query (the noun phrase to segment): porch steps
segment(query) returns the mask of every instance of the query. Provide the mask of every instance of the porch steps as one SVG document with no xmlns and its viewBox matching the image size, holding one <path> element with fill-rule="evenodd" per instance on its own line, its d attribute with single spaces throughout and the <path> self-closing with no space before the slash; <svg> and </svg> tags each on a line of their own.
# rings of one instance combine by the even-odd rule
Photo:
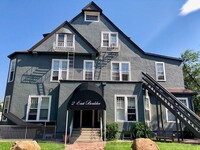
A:
<svg viewBox="0 0 200 150">
<path fill-rule="evenodd" d="M 79 142 L 98 142 L 102 141 L 100 133 L 100 128 L 74 128 L 72 132 L 72 135 L 70 139 L 70 143 Z"/>
</svg>

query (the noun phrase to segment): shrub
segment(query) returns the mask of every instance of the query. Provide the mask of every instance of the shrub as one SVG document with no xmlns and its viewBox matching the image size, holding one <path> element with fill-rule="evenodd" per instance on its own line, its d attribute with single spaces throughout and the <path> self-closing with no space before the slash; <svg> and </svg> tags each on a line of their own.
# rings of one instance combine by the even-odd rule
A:
<svg viewBox="0 0 200 150">
<path fill-rule="evenodd" d="M 118 124 L 114 122 L 107 122 L 106 127 L 106 137 L 108 140 L 112 140 L 116 139 L 118 130 Z"/>
<path fill-rule="evenodd" d="M 149 138 L 153 137 L 153 133 L 150 127 L 148 127 L 148 125 L 143 122 L 138 122 L 134 124 L 131 130 L 133 134 L 134 137 L 137 138 Z"/>
</svg>

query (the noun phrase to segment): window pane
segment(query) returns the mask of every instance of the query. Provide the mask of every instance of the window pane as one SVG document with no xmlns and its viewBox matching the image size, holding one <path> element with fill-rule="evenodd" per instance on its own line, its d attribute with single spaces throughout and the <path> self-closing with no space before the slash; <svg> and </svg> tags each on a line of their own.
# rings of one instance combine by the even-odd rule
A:
<svg viewBox="0 0 200 150">
<path fill-rule="evenodd" d="M 65 35 L 63 34 L 58 34 L 58 40 L 57 38 L 58 42 L 57 40 L 57 46 L 62 47 L 64 47 L 65 44 L 64 43 L 65 39 L 64 41 L 65 37 Z"/>
<path fill-rule="evenodd" d="M 40 111 L 40 115 L 39 120 L 47 120 L 48 118 L 48 109 L 41 109 Z"/>
<path fill-rule="evenodd" d="M 136 114 L 128 114 L 128 121 L 136 121 Z"/>
<path fill-rule="evenodd" d="M 57 71 L 53 71 L 53 73 L 52 80 L 57 81 L 58 80 L 58 76 L 59 72 Z"/>
<path fill-rule="evenodd" d="M 167 109 L 168 115 L 168 121 L 175 121 L 175 116 L 168 110 Z"/>
<path fill-rule="evenodd" d="M 87 71 L 85 71 L 85 80 L 93 80 L 93 72 Z"/>
<path fill-rule="evenodd" d="M 59 70 L 59 60 L 54 60 L 53 63 L 53 70 Z"/>
<path fill-rule="evenodd" d="M 30 108 L 36 108 L 37 110 L 38 106 L 38 98 L 36 97 L 32 97 L 31 99 L 31 103 Z"/>
<path fill-rule="evenodd" d="M 89 71 L 93 70 L 93 62 L 85 62 L 85 70 L 91 70 Z"/>
<path fill-rule="evenodd" d="M 165 64 L 161 63 L 157 63 L 156 66 L 157 64 L 157 76 L 158 80 L 164 80 L 164 66 L 163 65 Z"/>
<path fill-rule="evenodd" d="M 62 65 L 61 69 L 63 70 L 67 70 L 68 68 L 68 61 L 62 61 Z"/>
<path fill-rule="evenodd" d="M 94 15 L 86 15 L 86 20 L 89 21 L 98 21 L 98 16 Z"/>
<path fill-rule="evenodd" d="M 128 101 L 128 108 L 135 108 L 135 98 L 133 97 L 127 97 Z"/>
<path fill-rule="evenodd" d="M 73 34 L 67 34 L 67 46 L 68 46 L 72 47 L 73 45 Z"/>
<path fill-rule="evenodd" d="M 117 120 L 125 120 L 124 115 L 125 117 L 125 113 L 124 109 L 117 109 Z"/>
<path fill-rule="evenodd" d="M 124 97 L 117 97 L 117 108 L 119 108 L 124 109 L 125 105 L 125 102 Z"/>
<path fill-rule="evenodd" d="M 111 34 L 111 46 L 117 46 L 117 35 L 115 34 Z"/>
<path fill-rule="evenodd" d="M 28 120 L 37 120 L 37 109 L 30 109 L 29 112 Z"/>
<path fill-rule="evenodd" d="M 103 46 L 104 46 L 108 47 L 109 45 L 109 34 L 107 33 L 103 33 Z"/>
<path fill-rule="evenodd" d="M 67 80 L 67 71 L 61 71 L 61 79 L 59 80 Z"/>
<path fill-rule="evenodd" d="M 150 121 L 150 110 L 146 110 L 145 108 L 145 119 L 148 121 Z"/>
<path fill-rule="evenodd" d="M 41 106 L 40 108 L 43 109 L 48 109 L 49 107 L 49 97 L 42 97 Z"/>
</svg>

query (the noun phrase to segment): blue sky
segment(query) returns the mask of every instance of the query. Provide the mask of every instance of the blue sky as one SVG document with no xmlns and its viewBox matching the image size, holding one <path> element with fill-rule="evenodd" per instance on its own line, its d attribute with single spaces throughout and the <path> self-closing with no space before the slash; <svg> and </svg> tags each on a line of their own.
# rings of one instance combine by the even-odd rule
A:
<svg viewBox="0 0 200 150">
<path fill-rule="evenodd" d="M 102 8 L 105 15 L 126 34 L 141 48 L 145 51 L 169 56 L 180 57 L 181 53 L 188 49 L 191 49 L 195 51 L 200 51 L 200 0 L 122 0 L 94 0 L 94 2 Z M 1 32 L 0 41 L 0 53 L 1 51 L 0 60 L 0 71 L 1 75 L 0 82 L 0 99 L 4 100 L 5 88 L 7 80 L 7 76 L 9 67 L 9 60 L 7 56 L 15 51 L 23 50 L 27 50 L 42 39 L 42 33 L 49 33 L 66 20 L 69 21 L 79 13 L 81 12 L 82 8 L 88 4 L 91 0 L 61 0 L 57 1 L 53 0 L 0 0 L 0 34 Z"/>
</svg>

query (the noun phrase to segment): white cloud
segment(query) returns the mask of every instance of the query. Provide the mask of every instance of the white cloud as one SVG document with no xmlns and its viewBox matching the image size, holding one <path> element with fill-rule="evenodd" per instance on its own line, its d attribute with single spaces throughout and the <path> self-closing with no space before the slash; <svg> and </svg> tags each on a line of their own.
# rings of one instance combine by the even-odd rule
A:
<svg viewBox="0 0 200 150">
<path fill-rule="evenodd" d="M 184 16 L 189 14 L 190 13 L 195 11 L 200 10 L 200 0 L 187 0 L 187 2 L 182 6 L 181 10 L 180 15 Z"/>
</svg>

